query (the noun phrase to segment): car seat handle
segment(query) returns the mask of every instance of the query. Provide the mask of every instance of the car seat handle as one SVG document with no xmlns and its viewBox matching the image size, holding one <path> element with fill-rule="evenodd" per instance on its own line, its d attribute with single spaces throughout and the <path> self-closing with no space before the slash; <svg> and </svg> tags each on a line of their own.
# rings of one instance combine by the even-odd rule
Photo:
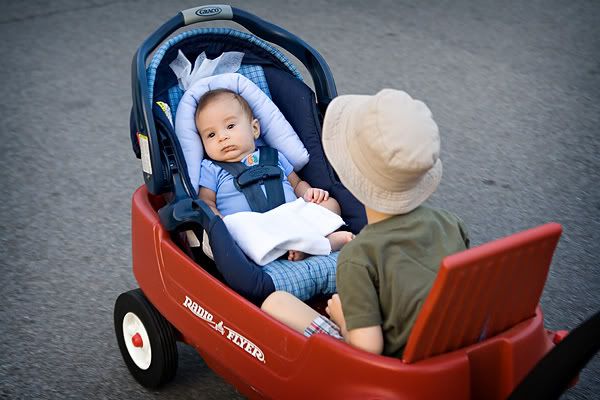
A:
<svg viewBox="0 0 600 400">
<path fill-rule="evenodd" d="M 229 20 L 233 19 L 233 11 L 231 6 L 219 4 L 207 5 L 186 9 L 181 11 L 184 19 L 184 23 L 186 26 L 194 23 L 203 22 L 214 20 Z"/>
<path fill-rule="evenodd" d="M 332 73 L 327 63 L 319 52 L 299 37 L 280 27 L 243 10 L 227 5 L 205 5 L 181 11 L 160 27 L 144 41 L 134 56 L 132 66 L 132 77 L 135 121 L 139 126 L 143 126 L 148 113 L 144 108 L 150 107 L 146 71 L 146 59 L 156 47 L 171 34 L 181 27 L 197 23 L 218 20 L 230 20 L 244 27 L 257 36 L 279 46 L 288 51 L 294 56 L 306 67 L 312 78 L 317 96 L 317 102 L 321 112 L 324 113 L 327 106 L 333 98 L 337 97 L 337 90 Z"/>
</svg>

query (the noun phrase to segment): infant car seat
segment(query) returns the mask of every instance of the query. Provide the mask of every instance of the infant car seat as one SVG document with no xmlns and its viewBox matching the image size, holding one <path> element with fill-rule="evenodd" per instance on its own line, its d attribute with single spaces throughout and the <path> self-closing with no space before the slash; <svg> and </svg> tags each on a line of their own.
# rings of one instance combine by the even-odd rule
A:
<svg viewBox="0 0 600 400">
<path fill-rule="evenodd" d="M 319 53 L 295 35 L 264 21 L 257 22 L 255 17 L 241 10 L 225 10 L 215 16 L 184 15 L 187 24 L 214 19 L 230 19 L 287 50 L 306 66 L 313 80 L 315 92 L 304 82 L 301 74 L 280 50 L 254 35 L 228 28 L 208 28 L 185 31 L 171 38 L 158 48 L 147 67 L 145 58 L 181 23 L 174 20 L 144 42 L 134 57 L 132 69 L 133 79 L 133 106 L 131 116 L 131 139 L 134 152 L 142 161 L 144 181 L 150 194 L 164 196 L 168 203 L 159 210 L 161 223 L 176 238 L 178 233 L 192 230 L 199 239 L 204 229 L 210 234 L 215 263 L 251 263 L 236 245 L 220 218 L 216 217 L 207 205 L 197 198 L 197 188 L 191 184 L 185 160 L 172 124 L 183 92 L 179 87 L 177 78 L 169 66 L 180 50 L 191 61 L 203 52 L 211 60 L 226 52 L 235 51 L 244 53 L 241 67 L 238 72 L 251 80 L 269 96 L 294 129 L 311 156 L 309 162 L 297 174 L 313 186 L 325 189 L 339 202 L 342 210 L 342 217 L 352 232 L 358 233 L 366 223 L 364 208 L 341 183 L 325 157 L 321 142 L 321 127 L 323 116 L 328 104 L 337 94 L 333 77 L 326 63 Z M 226 282 L 235 289 L 237 277 L 228 275 L 218 268 Z M 261 302 L 263 295 L 255 293 L 240 293 L 251 301 Z M 207 261 L 203 259 L 202 266 L 206 268 Z M 219 241 L 212 240 L 214 234 Z"/>
</svg>

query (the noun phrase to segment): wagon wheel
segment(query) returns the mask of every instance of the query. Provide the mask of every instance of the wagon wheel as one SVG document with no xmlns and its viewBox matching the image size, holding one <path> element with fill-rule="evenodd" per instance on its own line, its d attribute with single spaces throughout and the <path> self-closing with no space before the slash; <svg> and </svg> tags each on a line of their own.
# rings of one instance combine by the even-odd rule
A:
<svg viewBox="0 0 600 400">
<path fill-rule="evenodd" d="M 139 289 L 135 289 L 121 294 L 116 301 L 114 311 L 114 317 L 115 331 L 119 347 L 124 360 L 130 372 L 139 383 L 146 387 L 155 388 L 171 380 L 175 375 L 178 364 L 178 355 L 174 330 L 168 321 L 156 310 Z"/>
</svg>

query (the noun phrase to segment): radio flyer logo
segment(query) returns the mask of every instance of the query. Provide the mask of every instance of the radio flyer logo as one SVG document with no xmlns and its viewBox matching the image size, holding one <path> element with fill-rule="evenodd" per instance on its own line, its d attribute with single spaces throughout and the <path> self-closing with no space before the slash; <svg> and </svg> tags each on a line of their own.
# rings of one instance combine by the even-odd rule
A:
<svg viewBox="0 0 600 400">
<path fill-rule="evenodd" d="M 183 306 L 190 310 L 193 314 L 210 325 L 214 330 L 224 336 L 230 341 L 249 354 L 261 362 L 266 363 L 264 354 L 262 350 L 247 338 L 225 325 L 223 321 L 215 322 L 211 313 L 186 295 L 183 304 Z"/>
</svg>

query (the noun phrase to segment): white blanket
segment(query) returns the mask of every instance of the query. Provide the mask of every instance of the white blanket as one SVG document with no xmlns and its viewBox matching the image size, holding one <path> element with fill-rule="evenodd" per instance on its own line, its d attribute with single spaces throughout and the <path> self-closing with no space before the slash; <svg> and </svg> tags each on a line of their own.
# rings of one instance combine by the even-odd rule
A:
<svg viewBox="0 0 600 400">
<path fill-rule="evenodd" d="M 287 203 L 265 213 L 247 212 L 241 212 L 225 216 L 223 220 L 233 238 L 248 257 L 258 264 L 263 265 L 275 260 L 290 250 L 296 250 L 313 255 L 328 255 L 331 251 L 329 240 L 325 237 L 344 224 L 341 217 L 321 206 L 314 203 L 306 202 L 301 198 L 295 201 Z"/>
</svg>

